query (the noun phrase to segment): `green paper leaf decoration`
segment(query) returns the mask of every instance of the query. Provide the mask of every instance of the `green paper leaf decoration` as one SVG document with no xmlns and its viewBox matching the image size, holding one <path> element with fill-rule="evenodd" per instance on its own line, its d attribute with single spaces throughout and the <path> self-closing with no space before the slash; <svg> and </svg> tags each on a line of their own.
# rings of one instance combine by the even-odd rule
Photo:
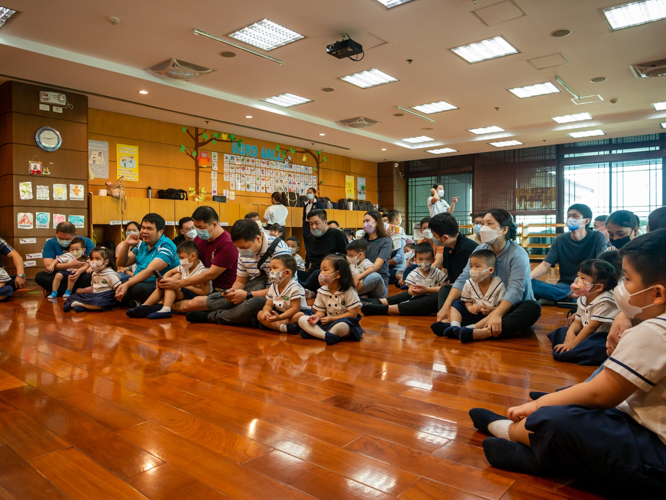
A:
<svg viewBox="0 0 666 500">
<path fill-rule="evenodd" d="M 202 137 L 204 140 L 208 140 L 209 136 L 205 133 L 202 133 Z"/>
<path fill-rule="evenodd" d="M 192 155 L 195 159 L 197 157 L 197 153 L 196 151 L 192 151 Z"/>
<path fill-rule="evenodd" d="M 214 135 L 215 138 L 218 139 L 220 138 L 220 133 L 215 132 Z"/>
<path fill-rule="evenodd" d="M 313 171 L 316 173 L 317 171 L 317 167 L 315 167 L 317 166 L 313 167 Z"/>
<path fill-rule="evenodd" d="M 321 151 L 316 151 L 316 155 L 319 156 L 321 153 Z"/>
<path fill-rule="evenodd" d="M 322 161 L 325 162 L 327 162 L 327 160 L 326 156 L 323 156 L 323 157 Z"/>
<path fill-rule="evenodd" d="M 187 127 L 183 126 L 182 128 L 182 132 L 185 133 L 187 132 Z"/>
<path fill-rule="evenodd" d="M 274 149 L 279 150 L 281 149 L 281 148 L 279 144 L 276 144 L 276 148 Z"/>
<path fill-rule="evenodd" d="M 320 185 L 324 183 L 323 179 L 322 181 L 321 179 L 319 182 Z"/>
<path fill-rule="evenodd" d="M 216 144 L 216 140 L 214 138 L 212 141 L 213 146 L 214 145 Z"/>
<path fill-rule="evenodd" d="M 290 152 L 293 154 L 295 154 L 295 150 L 292 148 L 290 148 Z"/>
<path fill-rule="evenodd" d="M 179 151 L 181 152 L 185 152 L 186 148 L 185 145 L 181 144 Z"/>
<path fill-rule="evenodd" d="M 236 140 L 235 135 L 231 134 L 230 136 L 229 134 L 229 138 L 232 140 L 230 141 L 234 141 Z"/>
</svg>

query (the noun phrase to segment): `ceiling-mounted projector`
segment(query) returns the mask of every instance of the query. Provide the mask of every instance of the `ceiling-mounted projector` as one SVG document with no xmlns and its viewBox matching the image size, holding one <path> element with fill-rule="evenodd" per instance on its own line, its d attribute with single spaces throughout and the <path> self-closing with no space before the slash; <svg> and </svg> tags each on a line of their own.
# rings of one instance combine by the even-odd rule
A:
<svg viewBox="0 0 666 500">
<path fill-rule="evenodd" d="M 359 54 L 363 54 L 363 48 L 361 44 L 352 40 L 347 34 L 343 34 L 343 41 L 337 41 L 333 44 L 326 46 L 327 53 L 339 59 L 348 58 Z M 351 59 L 356 61 L 361 59 Z"/>
</svg>

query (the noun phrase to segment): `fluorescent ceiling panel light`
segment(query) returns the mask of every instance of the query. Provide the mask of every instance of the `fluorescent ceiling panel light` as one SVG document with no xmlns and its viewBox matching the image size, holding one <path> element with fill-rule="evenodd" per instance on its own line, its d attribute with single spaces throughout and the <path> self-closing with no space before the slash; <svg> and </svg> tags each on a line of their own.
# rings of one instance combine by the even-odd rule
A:
<svg viewBox="0 0 666 500">
<path fill-rule="evenodd" d="M 552 117 L 553 120 L 560 124 L 587 120 L 591 120 L 592 116 L 588 113 L 578 113 L 574 114 Z"/>
<path fill-rule="evenodd" d="M 369 88 L 373 87 L 398 81 L 399 80 L 386 74 L 374 68 L 339 78 L 342 80 L 362 88 Z"/>
<path fill-rule="evenodd" d="M 431 138 L 426 136 L 420 136 L 418 137 L 407 138 L 401 139 L 401 140 L 405 142 L 414 144 L 428 142 L 434 141 L 435 140 Z"/>
<path fill-rule="evenodd" d="M 664 123 L 661 123 L 661 127 L 665 129 L 666 129 L 666 122 L 662 122 Z"/>
<path fill-rule="evenodd" d="M 265 19 L 228 35 L 230 37 L 254 46 L 266 51 L 270 51 L 281 46 L 291 43 L 304 38 L 304 36 L 297 33 L 269 20 Z"/>
<path fill-rule="evenodd" d="M 457 152 L 457 150 L 450 148 L 443 148 L 439 149 L 427 150 L 428 153 L 437 154 L 441 154 Z"/>
<path fill-rule="evenodd" d="M 17 11 L 4 7 L 0 6 L 0 27 L 1 29 L 4 25 L 11 17 L 17 13 Z"/>
<path fill-rule="evenodd" d="M 652 106 L 658 111 L 666 110 L 666 101 L 662 102 L 652 103 Z"/>
<path fill-rule="evenodd" d="M 587 137 L 602 136 L 606 134 L 601 130 L 599 129 L 595 129 L 597 130 L 592 130 L 576 132 L 573 132 L 566 134 L 573 138 L 583 138 Z"/>
<path fill-rule="evenodd" d="M 438 102 L 434 102 L 429 104 L 425 104 L 416 106 L 412 106 L 411 108 L 426 114 L 430 114 L 437 113 L 449 110 L 458 109 L 457 107 L 450 104 L 444 101 L 440 101 Z"/>
<path fill-rule="evenodd" d="M 493 133 L 499 132 L 503 132 L 505 130 L 501 128 L 496 126 L 491 126 L 489 127 L 485 127 L 472 129 L 468 129 L 468 131 L 478 135 Z"/>
<path fill-rule="evenodd" d="M 523 145 L 523 143 L 516 140 L 509 140 L 511 141 L 506 141 L 494 142 L 488 143 L 491 145 L 498 148 L 511 146 L 522 145 Z"/>
<path fill-rule="evenodd" d="M 383 5 L 388 9 L 390 9 L 404 4 L 412 1 L 414 0 L 376 0 Z"/>
<path fill-rule="evenodd" d="M 537 96 L 550 94 L 557 93 L 561 92 L 555 85 L 550 82 L 546 82 L 544 83 L 536 84 L 523 87 L 508 89 L 511 93 L 522 99 Z"/>
<path fill-rule="evenodd" d="M 290 107 L 307 103 L 312 102 L 311 100 L 288 93 L 287 93 L 267 98 L 261 101 L 265 102 L 283 107 Z"/>
<path fill-rule="evenodd" d="M 624 4 L 602 10 L 612 30 L 618 30 L 666 19 L 666 0 L 643 0 Z"/>
<path fill-rule="evenodd" d="M 518 53 L 518 50 L 516 49 L 500 36 L 463 46 L 451 49 L 456 54 L 470 63 L 475 63 L 505 56 Z"/>
</svg>

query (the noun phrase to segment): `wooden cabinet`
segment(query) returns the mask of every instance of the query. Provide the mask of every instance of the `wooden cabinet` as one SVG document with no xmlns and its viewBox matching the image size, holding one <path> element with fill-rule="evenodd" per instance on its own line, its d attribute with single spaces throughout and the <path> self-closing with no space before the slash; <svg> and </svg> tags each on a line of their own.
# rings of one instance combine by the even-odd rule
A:
<svg viewBox="0 0 666 500">
<path fill-rule="evenodd" d="M 174 219 L 177 223 L 181 218 L 186 217 L 190 217 L 199 205 L 199 202 L 195 201 L 187 200 L 175 200 L 175 214 Z M 207 203 L 203 203 L 204 205 Z"/>
<path fill-rule="evenodd" d="M 160 199 L 156 199 L 152 198 L 154 199 L 149 199 L 149 213 L 156 213 L 160 215 L 164 218 L 168 225 L 173 225 L 171 223 L 177 224 L 178 219 L 176 219 L 175 214 L 175 204 L 178 203 L 174 200 Z"/>
<path fill-rule="evenodd" d="M 123 222 L 132 221 L 140 223 L 144 216 L 150 212 L 150 200 L 147 198 L 126 197 L 126 210 L 122 216 Z"/>
<path fill-rule="evenodd" d="M 240 218 L 240 205 L 236 204 L 224 203 L 219 203 L 219 211 L 217 208 L 219 219 L 220 225 L 225 225 L 232 226 L 234 222 Z"/>
<path fill-rule="evenodd" d="M 92 195 L 91 219 L 93 225 L 107 225 L 111 223 L 111 221 L 117 221 L 121 220 L 120 207 L 120 200 L 109 196 L 100 196 Z"/>
</svg>

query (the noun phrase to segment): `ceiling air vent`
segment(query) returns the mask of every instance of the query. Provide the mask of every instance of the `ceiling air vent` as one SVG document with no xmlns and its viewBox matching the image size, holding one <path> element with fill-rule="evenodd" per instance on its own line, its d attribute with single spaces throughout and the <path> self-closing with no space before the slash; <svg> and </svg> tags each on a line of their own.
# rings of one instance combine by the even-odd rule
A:
<svg viewBox="0 0 666 500">
<path fill-rule="evenodd" d="M 381 123 L 375 120 L 364 117 L 360 116 L 362 117 L 357 117 L 339 121 L 335 122 L 343 126 L 353 128 L 364 128 L 372 126 Z"/>
<path fill-rule="evenodd" d="M 174 59 L 170 59 L 157 64 L 147 69 L 147 70 L 170 78 L 188 81 L 212 72 L 215 70 L 184 61 Z"/>
<path fill-rule="evenodd" d="M 632 65 L 630 67 L 633 73 L 636 78 L 650 78 L 655 77 L 666 76 L 666 59 Z"/>
</svg>

